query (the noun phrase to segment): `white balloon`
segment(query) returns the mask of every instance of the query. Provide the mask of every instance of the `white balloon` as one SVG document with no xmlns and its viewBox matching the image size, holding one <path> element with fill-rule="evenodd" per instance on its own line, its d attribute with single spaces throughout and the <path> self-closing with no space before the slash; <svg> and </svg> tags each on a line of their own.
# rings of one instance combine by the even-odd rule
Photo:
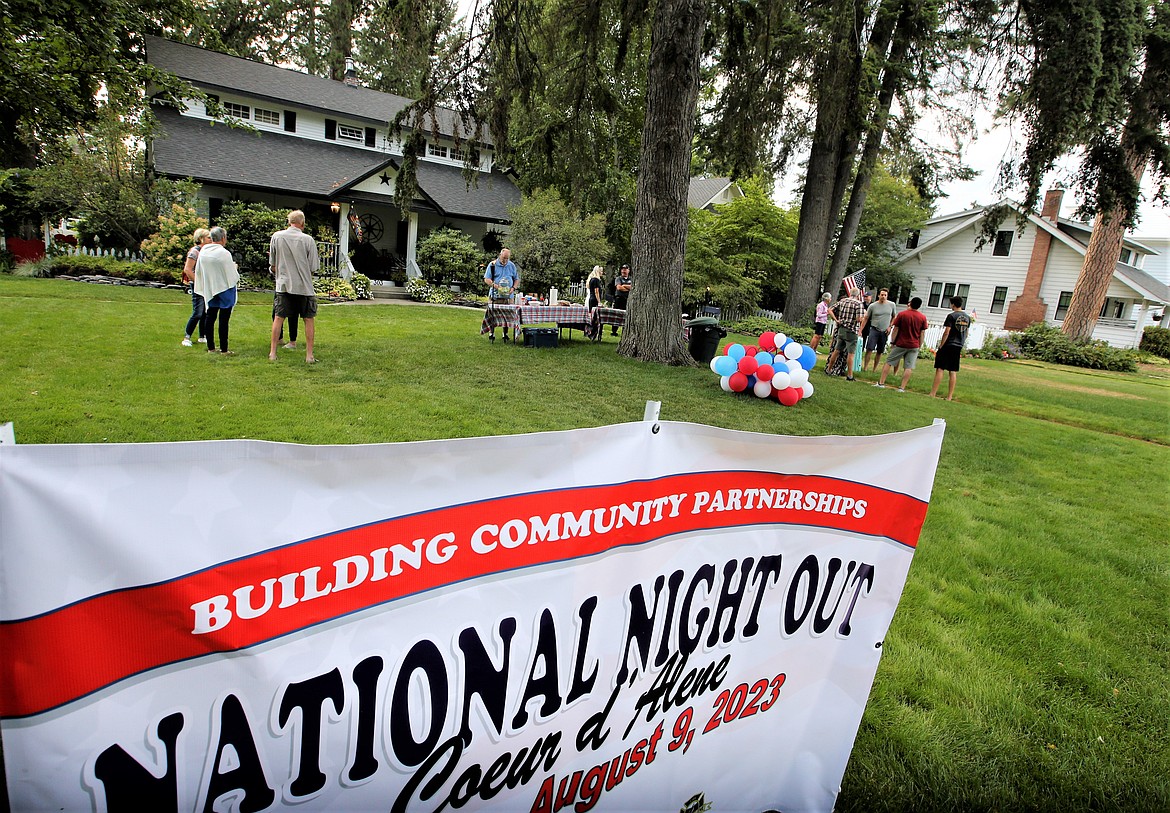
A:
<svg viewBox="0 0 1170 813">
<path fill-rule="evenodd" d="M 770 382 L 766 381 L 757 381 L 753 389 L 755 395 L 760 398 L 768 398 L 772 391 L 772 386 Z"/>
<path fill-rule="evenodd" d="M 790 372 L 790 386 L 798 388 L 803 387 L 804 384 L 808 383 L 808 373 L 803 368 Z"/>
<path fill-rule="evenodd" d="M 774 343 L 776 348 L 781 348 L 787 340 L 787 336 L 783 333 L 777 332 L 774 338 Z"/>
<path fill-rule="evenodd" d="M 785 347 L 784 354 L 786 358 L 791 360 L 800 358 L 803 352 L 803 346 L 796 342 L 792 342 Z"/>
<path fill-rule="evenodd" d="M 712 359 L 709 365 L 712 371 L 718 373 L 716 369 L 716 362 L 719 357 L 720 356 L 716 355 Z"/>
<path fill-rule="evenodd" d="M 729 382 L 730 376 L 721 376 L 720 381 L 720 385 L 722 389 L 726 392 L 732 392 Z"/>
<path fill-rule="evenodd" d="M 782 390 L 791 386 L 790 375 L 789 373 L 785 371 L 777 370 L 770 382 L 774 390 Z"/>
<path fill-rule="evenodd" d="M 812 396 L 814 392 L 814 388 L 811 381 L 805 383 L 802 387 L 802 398 L 808 398 Z"/>
<path fill-rule="evenodd" d="M 803 370 L 803 368 L 798 360 L 792 359 L 785 362 L 787 367 L 790 372 L 794 372 L 798 370 Z"/>
</svg>

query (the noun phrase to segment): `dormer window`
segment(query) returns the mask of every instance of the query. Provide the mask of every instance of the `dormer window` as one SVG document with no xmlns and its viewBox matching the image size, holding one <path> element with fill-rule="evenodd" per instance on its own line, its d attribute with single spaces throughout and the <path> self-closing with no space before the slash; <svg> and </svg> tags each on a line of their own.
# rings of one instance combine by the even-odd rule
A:
<svg viewBox="0 0 1170 813">
<path fill-rule="evenodd" d="M 362 128 L 338 123 L 337 128 L 337 139 L 342 140 L 353 141 L 359 143 L 364 143 L 364 133 Z"/>
<path fill-rule="evenodd" d="M 223 102 L 223 108 L 226 116 L 245 120 L 250 119 L 251 115 L 250 106 L 231 102 Z"/>
<path fill-rule="evenodd" d="M 1134 254 L 1132 250 L 1128 248 L 1122 248 L 1120 253 L 1119 262 L 1128 265 L 1133 265 Z"/>
<path fill-rule="evenodd" d="M 467 154 L 463 150 L 458 147 L 452 147 L 449 152 L 449 156 L 451 160 L 462 162 L 466 162 Z"/>
<path fill-rule="evenodd" d="M 280 113 L 277 111 L 268 110 L 260 108 L 255 108 L 254 114 L 256 123 L 276 126 L 280 126 L 281 122 Z"/>
<path fill-rule="evenodd" d="M 447 159 L 448 155 L 448 147 L 444 145 L 441 145 L 428 142 L 427 154 L 432 157 Z"/>
</svg>

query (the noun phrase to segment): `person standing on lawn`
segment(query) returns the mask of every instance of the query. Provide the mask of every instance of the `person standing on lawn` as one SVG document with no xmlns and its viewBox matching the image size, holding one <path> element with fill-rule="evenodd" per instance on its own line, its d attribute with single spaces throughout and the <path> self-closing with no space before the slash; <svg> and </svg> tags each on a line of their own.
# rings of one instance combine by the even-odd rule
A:
<svg viewBox="0 0 1170 813">
<path fill-rule="evenodd" d="M 905 392 L 909 380 L 914 369 L 921 345 L 921 338 L 928 325 L 927 318 L 919 311 L 922 301 L 920 297 L 914 297 L 910 300 L 909 308 L 896 315 L 892 321 L 890 329 L 890 341 L 892 345 L 878 382 L 873 386 L 884 389 L 887 378 L 901 359 L 903 370 L 899 392 Z"/>
<path fill-rule="evenodd" d="M 490 263 L 485 271 L 484 282 L 489 286 L 489 306 L 509 304 L 513 301 L 513 293 L 519 288 L 520 276 L 516 264 L 512 262 L 510 249 L 502 248 L 497 258 Z M 503 326 L 503 337 L 505 342 L 509 341 L 508 326 Z M 494 327 L 490 331 L 489 338 L 494 343 L 495 336 Z"/>
<path fill-rule="evenodd" d="M 879 291 L 877 300 L 868 306 L 862 322 L 862 334 L 865 339 L 863 360 L 861 368 L 864 372 L 869 365 L 872 355 L 872 371 L 876 373 L 882 355 L 885 351 L 890 324 L 896 312 L 896 306 L 888 300 L 888 289 L 883 288 Z"/>
<path fill-rule="evenodd" d="M 853 381 L 854 362 L 859 336 L 860 324 L 864 310 L 862 293 L 859 289 L 853 296 L 847 295 L 843 297 L 829 309 L 829 315 L 836 324 L 832 351 L 826 364 L 826 373 L 833 371 L 838 358 L 843 350 L 846 355 L 846 381 Z"/>
<path fill-rule="evenodd" d="M 823 336 L 826 329 L 829 317 L 829 311 L 831 299 L 831 295 L 827 292 L 822 295 L 821 301 L 817 303 L 814 321 L 814 335 L 810 343 L 810 347 L 815 351 L 819 345 L 820 341 Z"/>
<path fill-rule="evenodd" d="M 960 362 L 961 353 L 965 343 L 971 322 L 970 316 L 963 311 L 964 299 L 958 296 L 953 296 L 950 301 L 952 311 L 945 319 L 943 332 L 935 360 L 935 374 L 930 397 L 935 398 L 945 370 L 948 374 L 949 378 L 946 400 L 951 402 L 954 394 Z"/>
<path fill-rule="evenodd" d="M 275 279 L 274 317 L 270 337 L 269 360 L 275 360 L 285 319 L 299 317 L 303 320 L 306 343 L 306 362 L 312 364 L 316 362 L 314 350 L 317 303 L 312 275 L 320 268 L 320 260 L 315 239 L 305 233 L 305 216 L 302 210 L 291 210 L 287 216 L 288 228 L 273 234 L 270 241 L 270 270 Z"/>
<path fill-rule="evenodd" d="M 188 251 L 182 273 L 182 281 L 184 285 L 188 286 L 192 301 L 192 311 L 185 328 L 185 336 L 181 343 L 185 347 L 193 346 L 192 337 L 196 328 L 201 324 L 202 318 L 206 310 L 206 304 L 203 298 L 196 293 L 194 286 L 196 265 L 201 247 L 210 240 L 210 230 L 203 228 L 195 229 L 193 236 L 194 246 Z M 206 344 L 206 337 L 201 333 L 198 341 Z"/>
<path fill-rule="evenodd" d="M 233 355 L 228 346 L 230 317 L 237 298 L 237 287 L 239 279 L 238 268 L 231 253 L 226 248 L 226 231 L 217 225 L 210 230 L 210 242 L 201 247 L 195 269 L 195 291 L 206 300 L 206 310 L 201 323 L 201 333 L 207 340 L 207 352 L 217 353 L 215 327 L 218 319 L 219 354 Z"/>
</svg>

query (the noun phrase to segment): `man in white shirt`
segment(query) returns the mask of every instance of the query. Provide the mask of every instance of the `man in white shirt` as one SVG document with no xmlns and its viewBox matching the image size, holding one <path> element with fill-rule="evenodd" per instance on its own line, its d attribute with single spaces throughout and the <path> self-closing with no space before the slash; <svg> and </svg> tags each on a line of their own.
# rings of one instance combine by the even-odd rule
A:
<svg viewBox="0 0 1170 813">
<path fill-rule="evenodd" d="M 311 364 L 316 362 L 314 354 L 316 299 L 312 274 L 320 268 L 320 261 L 315 240 L 304 232 L 305 216 L 301 210 L 293 210 L 288 215 L 289 228 L 273 234 L 270 243 L 270 270 L 275 279 L 275 315 L 272 328 L 269 360 L 276 360 L 277 347 L 285 319 L 295 315 L 301 318 L 305 326 L 306 348 L 306 361 Z"/>
</svg>

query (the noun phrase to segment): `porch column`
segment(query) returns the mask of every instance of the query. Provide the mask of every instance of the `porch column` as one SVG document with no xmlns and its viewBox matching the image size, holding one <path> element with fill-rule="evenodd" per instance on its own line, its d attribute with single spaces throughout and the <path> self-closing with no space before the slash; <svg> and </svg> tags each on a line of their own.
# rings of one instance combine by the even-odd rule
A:
<svg viewBox="0 0 1170 813">
<path fill-rule="evenodd" d="M 349 240 L 350 234 L 348 217 L 350 209 L 350 204 L 342 201 L 339 213 L 338 233 L 339 235 L 339 272 L 344 276 L 349 276 L 345 273 L 347 264 L 346 260 L 349 253 Z"/>
<path fill-rule="evenodd" d="M 408 278 L 418 276 L 418 273 L 413 273 L 417 268 L 416 252 L 418 235 L 418 213 L 414 212 L 410 212 L 408 216 L 408 226 L 406 252 L 406 258 L 407 274 Z"/>
</svg>

